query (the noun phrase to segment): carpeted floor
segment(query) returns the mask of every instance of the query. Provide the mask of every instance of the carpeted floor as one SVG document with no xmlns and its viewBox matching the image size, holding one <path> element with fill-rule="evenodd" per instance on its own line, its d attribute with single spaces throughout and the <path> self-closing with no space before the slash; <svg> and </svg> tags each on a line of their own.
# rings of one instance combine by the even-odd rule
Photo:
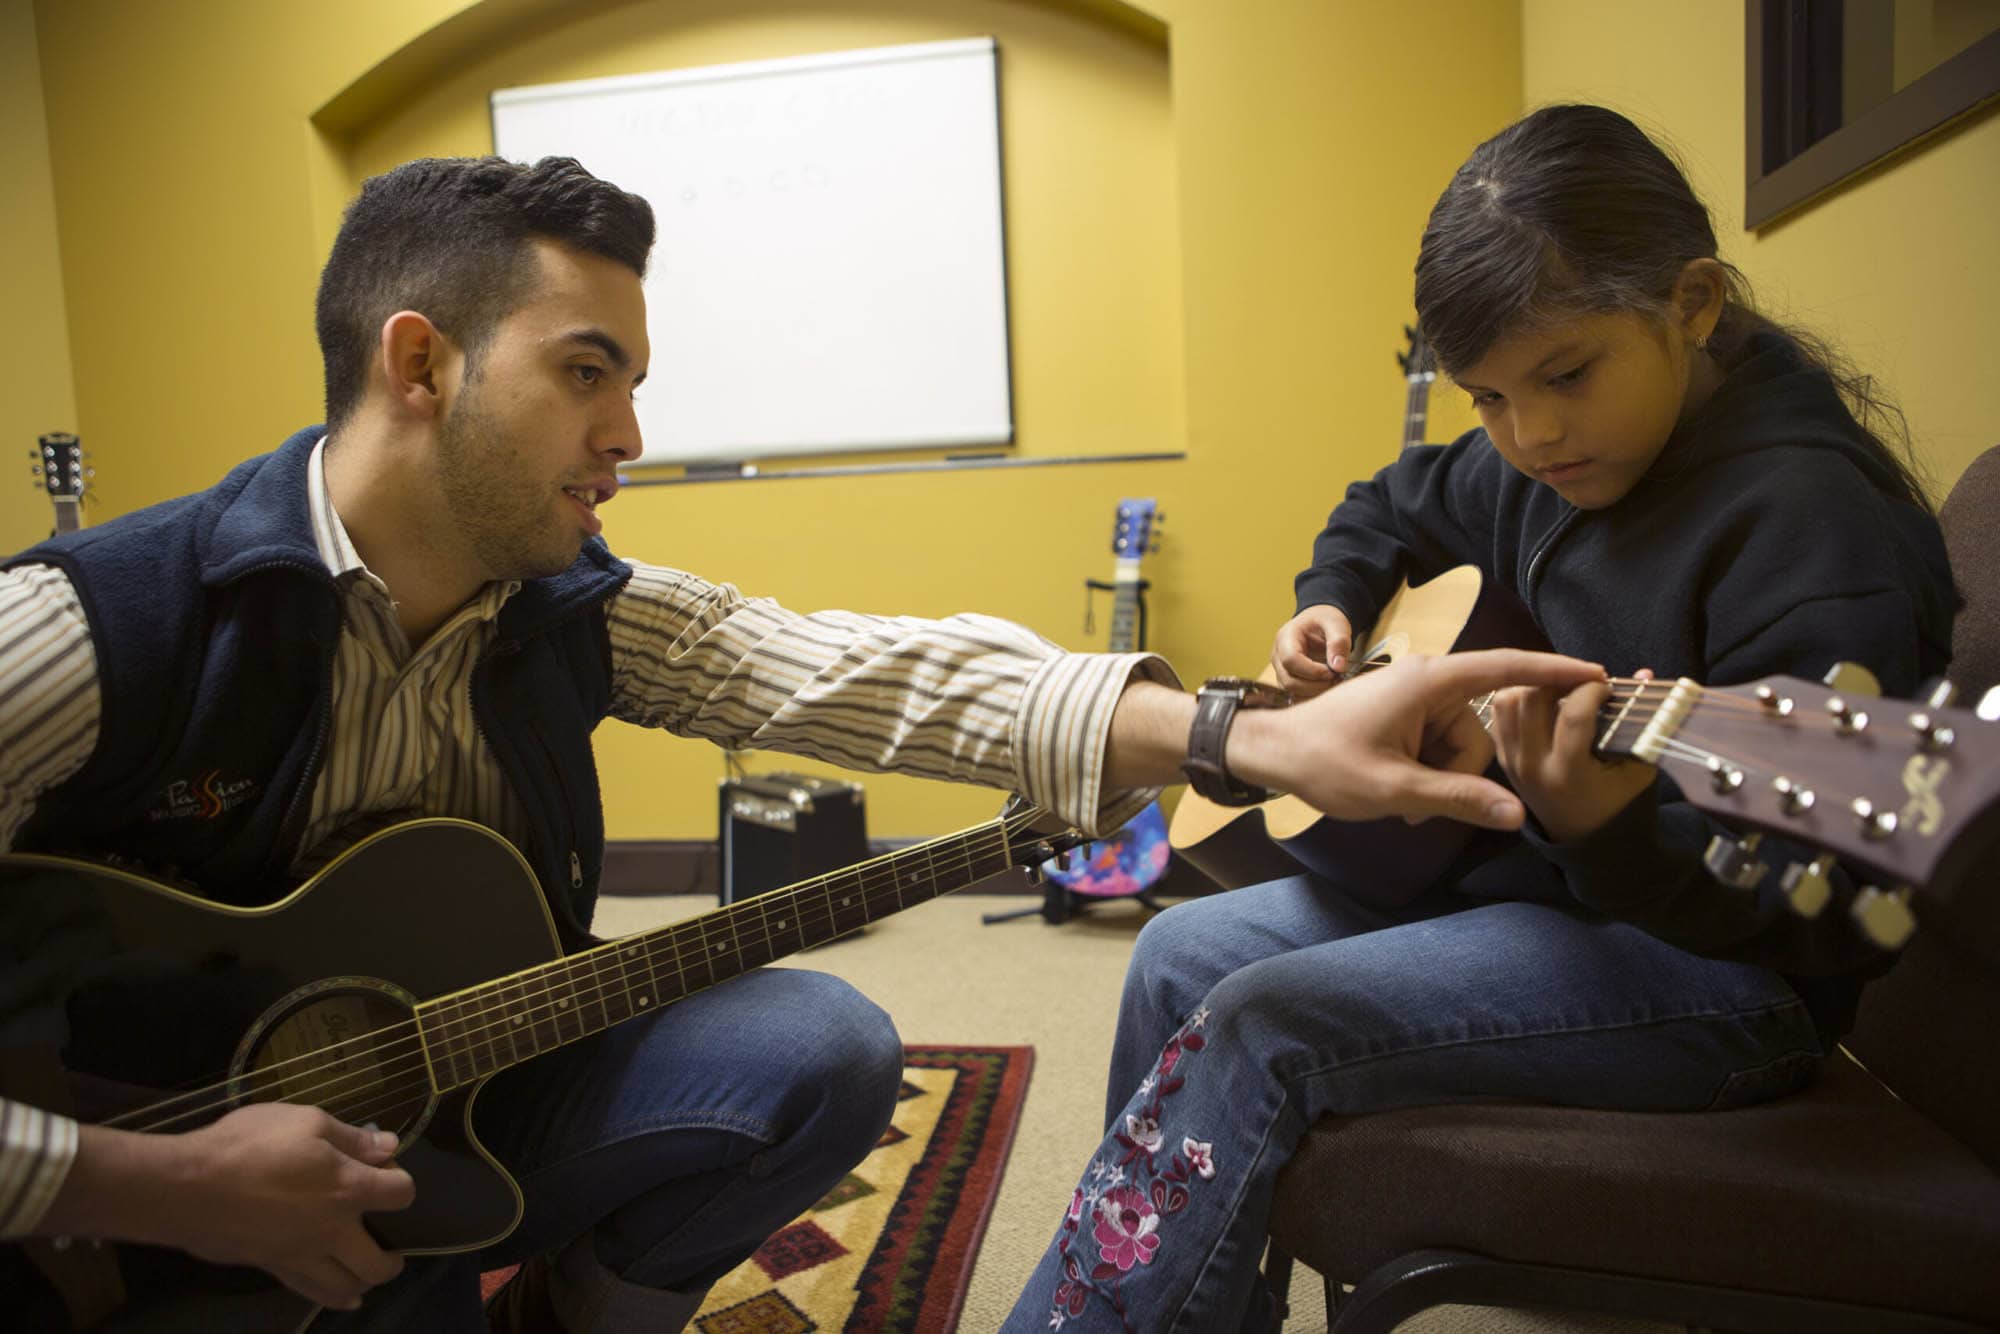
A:
<svg viewBox="0 0 2000 1334">
<path fill-rule="evenodd" d="M 1076 1176 L 1097 1144 L 1104 1105 L 1103 1078 L 1125 963 L 1147 911 L 1128 900 L 1111 901 L 1060 927 L 1035 917 L 983 926 L 981 914 L 1029 905 L 1031 899 L 960 894 L 897 915 L 837 943 L 784 962 L 842 976 L 876 1000 L 895 1018 L 905 1042 L 1033 1046 L 1034 1075 L 966 1296 L 959 1327 L 968 1334 L 996 1331 L 1063 1216 Z M 1403 1325 L 1403 1334 L 1663 1334 L 1678 1327 L 1452 1307 L 1427 1313 Z M 605 898 L 595 926 L 603 934 L 628 933 L 713 909 L 713 897 Z M 1327 1324 L 1319 1277 L 1300 1266 L 1293 1284 L 1287 1334 L 1324 1334 Z"/>
<path fill-rule="evenodd" d="M 874 1152 L 837 1188 L 715 1287 L 692 1325 L 697 1334 L 802 1334 L 814 1330 L 861 1334 L 947 1334 L 955 1328 L 1009 1152 L 1033 1061 L 1029 1047 L 908 1047 L 903 1089 L 892 1123 Z"/>
</svg>

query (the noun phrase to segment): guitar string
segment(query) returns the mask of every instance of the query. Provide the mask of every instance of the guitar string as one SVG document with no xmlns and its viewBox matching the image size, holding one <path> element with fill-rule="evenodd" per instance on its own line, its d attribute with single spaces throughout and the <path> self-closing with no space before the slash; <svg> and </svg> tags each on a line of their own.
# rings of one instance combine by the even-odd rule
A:
<svg viewBox="0 0 2000 1334">
<path fill-rule="evenodd" d="M 593 1031 L 597 1031 L 644 1011 L 634 1007 L 619 1019 L 614 1020 L 609 1018 L 612 1008 L 612 989 L 604 985 L 604 979 L 609 975 L 613 987 L 623 989 L 629 998 L 631 988 L 629 983 L 630 971 L 629 966 L 618 961 L 614 956 L 630 953 L 634 943 L 630 939 L 612 943 L 616 948 L 603 948 L 593 957 L 589 955 L 571 956 L 566 962 L 569 970 L 573 976 L 577 966 L 591 959 L 591 978 L 596 981 L 597 1002 L 608 1022 Z M 518 1045 L 514 1043 L 512 1035 L 521 1030 L 518 1023 L 510 1021 L 488 1025 L 483 1028 L 474 1028 L 461 1025 L 463 1031 L 456 1035 L 462 1044 L 460 1050 L 465 1057 L 476 1062 L 480 1059 L 474 1050 L 476 1043 L 483 1039 L 488 1045 L 489 1051 L 497 1055 L 500 1051 L 499 1040 L 492 1035 L 498 1033 L 505 1036 L 508 1047 L 513 1053 L 513 1060 L 502 1059 L 501 1064 L 491 1071 L 485 1071 L 484 1074 L 496 1073 L 498 1069 L 540 1054 L 542 1049 L 538 1046 L 527 1058 L 520 1055 Z M 960 873 L 988 859 L 996 852 L 1003 854 L 1011 851 L 1004 837 L 999 843 L 991 845 L 981 853 L 959 859 L 956 864 L 948 864 L 945 869 L 947 873 Z M 888 906 L 890 896 L 872 892 L 881 888 L 879 880 L 871 891 L 864 892 L 863 898 L 867 913 L 857 925 L 874 920 L 873 910 Z M 741 942 L 736 949 L 739 965 L 742 953 L 760 944 L 767 944 L 775 937 L 775 933 L 756 940 L 746 935 L 737 937 Z M 426 1074 L 427 1066 L 419 1059 L 400 1070 L 389 1072 L 395 1076 Z M 560 1046 L 590 1034 L 581 1032 L 574 1037 L 565 1036 L 560 1029 L 560 1014 L 557 1014 L 556 1045 Z M 683 991 L 675 1000 L 716 983 L 712 977 L 709 981 Z M 494 1009 L 505 1010 L 516 1002 L 503 998 L 500 1005 L 488 1008 L 484 1013 L 491 1013 Z M 840 912 L 830 910 L 825 921 L 830 925 L 840 922 Z M 427 1078 L 425 1087 L 417 1090 L 418 1101 L 428 1100 L 429 1082 Z M 889 908 L 891 913 L 902 906 L 902 886 L 898 885 L 895 897 L 897 908 Z M 707 951 L 707 939 L 704 931 L 701 958 L 705 960 L 714 957 Z M 945 877 L 935 871 L 936 861 L 934 857 L 929 859 L 934 867 L 932 878 L 934 882 Z M 393 1080 L 378 1080 L 374 1087 L 389 1088 Z M 559 1000 L 555 1009 L 562 1011 L 568 1009 L 565 1002 Z M 693 969 L 676 967 L 676 972 L 684 976 Z M 450 1087 L 457 1087 L 472 1080 L 464 1079 L 455 1081 Z M 965 883 L 972 883 L 987 877 L 978 874 Z M 794 929 L 787 927 L 783 933 L 788 939 L 794 933 Z M 579 997 L 581 1005 L 587 1006 L 591 1001 L 587 998 Z M 653 980 L 657 981 L 657 969 L 653 968 Z M 973 846 L 969 840 L 964 846 L 969 849 Z M 474 1079 L 484 1077 L 479 1073 L 475 1073 Z M 962 884 L 952 887 L 956 889 L 966 887 Z M 683 957 L 676 953 L 676 961 Z M 369 1086 L 363 1086 L 362 1091 L 367 1091 Z M 393 1105 L 403 1105 L 401 1100 Z M 611 968 L 607 970 L 605 964 L 610 964 Z M 782 957 L 774 954 L 770 958 Z M 1004 864 L 996 869 L 1004 869 Z M 487 987 L 493 984 L 480 984 Z M 470 988 L 468 992 L 479 988 Z"/>
<path fill-rule="evenodd" d="M 657 977 L 659 954 L 654 938 L 640 942 L 624 941 L 549 963 L 536 976 L 548 979 L 538 994 L 523 990 L 511 998 L 498 995 L 505 979 L 479 985 L 491 988 L 496 1002 L 481 1011 L 453 1016 L 462 1051 L 483 1040 L 491 1049 L 498 1040 L 494 1033 L 506 1033 L 510 1047 L 530 1011 L 519 1009 L 521 1003 L 556 995 L 555 971 L 560 969 L 570 990 L 569 1002 L 591 1003 L 579 990 L 579 967 L 590 969 L 582 984 L 594 987 L 600 1008 L 608 1005 L 607 971 L 614 984 L 623 984 L 629 995 L 629 957 L 637 948 L 646 951 L 642 961 Z M 397 1031 L 408 1027 L 417 1057 L 424 1053 L 421 1015 L 288 1060 L 260 1067 L 239 1079 L 216 1084 L 212 1089 L 227 1094 L 224 1103 L 279 1087 L 303 1075 L 310 1076 L 354 1059 L 372 1059 L 377 1073 L 393 1051 Z M 673 950 L 670 966 L 678 984 L 684 985 L 692 966 L 694 941 L 674 938 L 686 933 L 686 923 L 664 942 Z M 759 905 L 758 919 L 766 934 L 758 940 L 740 931 L 734 938 L 739 963 L 745 950 L 768 947 L 775 934 L 770 928 L 769 905 Z M 175 1103 L 197 1098 L 211 1090 L 192 1090 L 152 1107 L 125 1114 L 129 1117 L 168 1109 Z M 352 1073 L 337 1073 L 325 1084 L 293 1090 L 291 1097 L 303 1097 L 356 1078 Z M 217 1103 L 184 1108 L 170 1120 L 185 1120 L 205 1114 Z M 801 900 L 799 932 L 820 924 L 807 918 L 818 906 Z M 829 896 L 825 904 L 828 925 L 839 919 L 831 904 L 832 881 L 823 879 L 818 889 Z M 466 1022 L 501 1010 L 507 1022 L 475 1027 Z M 700 958 L 712 960 L 705 926 L 697 919 L 694 931 L 702 936 Z M 874 905 L 865 901 L 873 889 L 864 878 L 857 888 L 864 893 L 864 912 L 872 912 Z M 428 1003 L 427 1009 L 441 1016 L 441 997 Z M 552 1008 L 560 1015 L 569 1005 L 559 998 Z M 346 1050 L 373 1043 L 373 1051 Z M 393 1075 L 416 1072 L 413 1064 L 408 1071 L 389 1071 Z M 1647 685 L 1664 683 L 1636 683 L 1642 694 Z M 309 1070 L 298 1069 L 310 1062 L 319 1062 Z"/>
<path fill-rule="evenodd" d="M 369 1114 L 376 1116 L 385 1116 L 390 1109 L 400 1109 L 405 1106 L 418 1110 L 428 1101 L 429 1091 L 427 1087 L 412 1090 L 398 1099 L 391 1093 L 392 1101 L 385 1103 L 379 1102 L 368 1109 Z M 1665 752 L 1684 759 L 1703 761 L 1721 754 L 1716 751 L 1680 742 L 1669 740 L 1664 747 Z M 1743 767 L 1751 769 L 1755 767 L 1746 763 Z M 350 1114 L 349 1119 L 354 1119 L 354 1114 Z"/>
<path fill-rule="evenodd" d="M 1733 690 L 1696 684 L 1689 686 L 1703 703 L 1725 709 L 1764 716 L 1799 726 L 1819 725 L 1837 727 L 1840 721 L 1830 714 L 1806 713 L 1776 714 L 1771 706 L 1757 700 L 1744 698 Z M 1681 684 L 1678 680 L 1665 678 L 1635 678 L 1613 677 L 1607 680 L 1612 689 L 1612 701 L 1643 695 L 1649 690 L 1658 689 L 1669 693 Z M 1386 669 L 1399 659 L 1369 658 L 1356 665 L 1350 676 Z M 1476 697 L 1472 702 L 1476 708 L 1492 698 L 1490 694 Z M 1864 704 L 1876 696 L 1857 696 L 1855 702 Z"/>
<path fill-rule="evenodd" d="M 657 980 L 660 962 L 669 962 L 678 984 L 684 985 L 694 970 L 690 961 L 697 958 L 710 963 L 717 956 L 710 950 L 709 932 L 700 918 L 663 929 L 658 936 L 637 941 L 625 939 L 553 961 L 535 970 L 538 975 L 549 979 L 551 985 L 545 986 L 538 995 L 524 990 L 515 998 L 502 998 L 498 1004 L 456 1018 L 460 1031 L 446 1036 L 461 1041 L 470 1056 L 470 1044 L 483 1037 L 491 1044 L 493 1040 L 488 1034 L 495 1030 L 511 1034 L 515 1030 L 511 1024 L 494 1024 L 482 1029 L 469 1026 L 463 1021 L 518 1005 L 521 1000 L 536 1000 L 559 994 L 560 986 L 554 979 L 558 972 L 565 974 L 570 993 L 553 1005 L 524 1010 L 539 1022 L 547 1011 L 559 1022 L 563 1013 L 576 1013 L 593 1001 L 582 988 L 594 984 L 596 1004 L 608 1007 L 610 994 L 606 979 L 621 982 L 628 977 L 629 966 L 621 961 L 637 947 L 647 950 L 646 965 Z M 397 1076 L 416 1073 L 423 1069 L 423 1028 L 421 1018 L 415 1018 L 358 1035 L 354 1038 L 249 1072 L 239 1079 L 221 1082 L 204 1089 L 188 1090 L 151 1107 L 136 1109 L 121 1116 L 120 1121 L 169 1108 L 176 1102 L 182 1102 L 213 1092 L 224 1092 L 228 1095 L 213 1103 L 186 1108 L 160 1123 L 147 1127 L 153 1129 L 204 1114 L 218 1106 L 226 1106 L 236 1101 L 248 1085 L 251 1093 L 262 1092 L 302 1076 L 309 1077 L 337 1063 L 325 1058 L 338 1052 L 340 1061 L 357 1058 L 381 1061 L 396 1058 L 389 1055 L 400 1042 L 412 1043 L 418 1060 L 390 1073 Z M 888 897 L 878 893 L 884 882 L 877 876 L 873 883 L 859 886 L 865 913 L 887 905 Z M 772 937 L 767 934 L 760 941 L 740 932 L 736 937 L 738 962 L 747 951 L 769 944 Z M 308 1096 L 323 1088 L 350 1081 L 356 1077 L 347 1073 L 316 1087 L 310 1085 L 292 1090 L 287 1099 Z M 499 979 L 422 1003 L 436 1014 L 436 1002 L 490 987 L 505 985 L 506 979 Z M 982 855 L 976 853 L 944 866 L 945 872 L 963 871 L 982 860 Z M 414 1030 L 409 1039 L 390 1037 L 402 1029 Z M 828 925 L 839 921 L 839 912 L 829 911 L 826 918 Z M 681 941 L 677 937 L 701 936 L 698 952 L 692 939 Z M 668 952 L 654 948 L 661 942 L 671 947 L 671 959 L 666 957 Z M 768 920 L 767 905 L 760 905 L 758 915 Z M 297 1068 L 315 1060 L 320 1066 L 306 1069 Z M 563 1038 L 558 1027 L 558 1045 L 575 1038 Z M 379 1063 L 369 1073 L 380 1074 L 383 1068 Z M 821 889 L 831 890 L 833 886 L 822 884 Z M 369 1043 L 375 1044 L 371 1050 L 362 1046 Z M 747 919 L 751 914 L 745 910 L 741 915 Z"/>
<path fill-rule="evenodd" d="M 331 1068 L 334 1064 L 363 1056 L 372 1056 L 379 1061 L 385 1049 L 380 1041 L 384 1036 L 406 1027 L 414 1031 L 409 1041 L 416 1043 L 421 1055 L 422 1019 L 416 1018 L 375 1030 L 288 1060 L 259 1068 L 239 1079 L 221 1082 L 207 1088 L 187 1091 L 147 1108 L 135 1109 L 116 1119 L 120 1121 L 166 1109 L 175 1103 L 213 1091 L 231 1091 L 221 1102 L 184 1110 L 169 1120 L 183 1120 L 202 1115 L 217 1105 L 224 1105 L 295 1078 L 299 1072 L 286 1073 L 287 1067 L 317 1060 L 321 1069 Z M 672 970 L 683 981 L 690 968 L 691 954 L 684 954 L 679 943 L 670 939 L 693 924 L 703 937 L 703 946 L 707 945 L 707 930 L 701 924 L 704 919 L 698 918 L 692 923 L 683 923 L 637 942 L 630 940 L 615 942 L 575 955 L 552 961 L 536 970 L 538 975 L 551 977 L 558 967 L 568 974 L 567 981 L 572 991 L 571 1001 L 577 998 L 577 968 L 588 960 L 592 976 L 585 981 L 594 984 L 600 1008 L 607 1005 L 608 990 L 604 979 L 608 968 L 617 982 L 622 982 L 629 994 L 630 987 L 625 970 L 629 965 L 622 963 L 617 956 L 631 954 L 634 949 L 646 949 L 646 966 L 658 976 L 656 939 L 673 946 Z M 464 1028 L 464 1021 L 469 1017 L 473 1019 L 518 1005 L 520 1001 L 550 996 L 557 992 L 552 982 L 536 996 L 524 991 L 469 1016 L 462 1013 L 455 1017 L 462 1029 L 456 1036 L 464 1045 L 483 1040 L 491 1047 L 497 1040 L 495 1033 L 512 1034 L 524 1020 L 525 1011 L 505 1024 L 487 1024 L 484 1028 Z M 1670 694 L 1678 683 L 1668 681 L 1619 678 L 1613 681 L 1615 699 L 1617 689 L 1624 687 L 1628 701 L 1642 701 L 1649 690 L 1657 689 Z M 758 915 L 767 932 L 760 940 L 740 933 L 735 937 L 738 961 L 746 949 L 767 947 L 775 936 L 769 929 L 768 905 L 761 905 Z M 1718 700 L 1740 705 L 1745 709 L 1761 714 L 1770 712 L 1764 705 L 1740 700 L 1735 696 L 1701 687 L 1695 687 L 1705 704 Z M 1678 743 L 1670 746 L 1671 752 L 1681 757 L 1704 761 L 1716 757 L 1716 752 L 1704 751 Z M 1609 719 L 1614 722 L 1632 722 L 1644 720 L 1648 714 L 1634 711 L 1629 702 L 1623 710 Z M 345 1047 L 374 1040 L 376 1047 L 372 1052 L 352 1052 L 335 1056 Z M 807 915 L 815 909 L 801 900 L 798 931 L 804 932 L 808 925 Z M 504 978 L 465 989 L 468 993 L 483 987 L 496 988 L 506 983 Z M 865 898 L 876 888 L 868 885 L 864 876 L 857 887 Z M 1356 670 L 1371 670 L 1387 664 L 1371 659 Z M 828 898 L 826 923 L 830 924 L 838 920 Z M 820 883 L 819 890 L 830 894 L 833 888 L 830 876 Z M 451 998 L 447 996 L 421 1003 L 435 1011 L 438 1002 Z M 244 1086 L 253 1083 L 262 1084 L 248 1093 L 241 1092 Z M 1019 824 L 1039 817 L 1012 817 Z M 970 838 L 961 840 L 968 851 L 972 848 Z M 553 1008 L 559 1011 L 567 1007 L 559 1000 Z M 1608 702 L 1603 713 L 1612 714 Z M 338 1084 L 343 1077 L 337 1077 L 329 1083 Z M 873 904 L 864 906 L 864 911 L 872 910 Z M 1826 721 L 1830 724 L 1837 721 L 1829 717 Z M 1739 762 L 1739 767 L 1754 768 Z M 702 958 L 713 957 L 705 951 Z M 918 849 L 909 849 L 903 856 Z M 969 856 L 964 865 L 971 865 Z M 1483 704 L 1489 696 L 1477 703 Z"/>
<path fill-rule="evenodd" d="M 385 1103 L 379 1102 L 368 1108 L 368 1115 L 385 1116 L 391 1110 L 407 1106 L 418 1110 L 429 1100 L 428 1086 L 407 1091 L 400 1097 L 395 1097 L 395 1090 L 388 1090 L 392 1101 Z M 1731 758 L 1724 752 L 1679 741 L 1670 738 L 1663 744 L 1663 753 L 1694 762 Z M 1738 759 L 1736 763 L 1747 772 L 1758 772 L 1758 767 L 1750 762 Z M 356 1114 L 351 1113 L 347 1119 L 355 1119 Z M 541 1054 L 539 1048 L 532 1054 Z"/>
<path fill-rule="evenodd" d="M 552 982 L 537 995 L 523 990 L 515 1000 L 503 1000 L 500 1004 L 457 1018 L 463 1033 L 456 1035 L 469 1042 L 485 1034 L 463 1023 L 524 1000 L 536 1000 L 559 993 L 553 977 L 559 971 L 567 975 L 572 1001 L 584 997 L 578 984 L 595 982 L 599 1005 L 609 994 L 604 982 L 608 971 L 623 978 L 627 966 L 619 961 L 635 948 L 647 949 L 646 964 L 658 977 L 658 962 L 669 961 L 679 983 L 684 983 L 693 970 L 690 961 L 697 957 L 692 936 L 700 936 L 699 957 L 709 963 L 714 958 L 704 917 L 663 929 L 656 936 L 618 941 L 541 965 L 534 972 Z M 240 1089 L 246 1084 L 261 1082 L 265 1087 L 317 1071 L 298 1069 L 305 1063 L 320 1059 L 323 1066 L 333 1064 L 324 1058 L 340 1052 L 339 1060 L 371 1055 L 378 1058 L 392 1047 L 382 1042 L 383 1037 L 405 1028 L 414 1029 L 413 1038 L 420 1056 L 423 1031 L 420 1017 L 358 1035 L 344 1042 L 246 1073 L 241 1079 L 221 1082 L 204 1089 L 188 1090 L 158 1104 L 126 1113 L 120 1120 L 163 1110 L 174 1104 L 215 1091 Z M 967 837 L 961 845 L 966 855 L 943 865 L 944 873 L 963 871 L 991 855 L 1000 846 L 978 847 L 978 839 Z M 871 913 L 889 901 L 878 892 L 885 882 L 878 871 L 892 869 L 885 865 L 855 886 L 863 898 L 864 912 Z M 435 1011 L 437 1002 L 506 984 L 507 979 L 498 979 L 421 1003 Z M 738 932 L 738 963 L 744 952 L 771 943 L 769 934 L 758 940 Z M 934 845 L 920 845 L 932 849 L 925 857 L 935 868 L 938 864 L 936 854 L 941 850 L 955 857 L 959 849 L 945 849 L 945 839 Z M 185 1119 L 212 1110 L 214 1104 L 182 1110 L 173 1120 Z M 828 897 L 827 924 L 840 920 Z M 817 884 L 830 895 L 835 886 L 826 877 Z M 746 919 L 751 916 L 748 900 L 735 914 Z M 768 921 L 768 905 L 758 905 L 756 915 Z M 376 1045 L 374 1051 L 345 1050 L 372 1042 Z M 665 959 L 666 952 L 654 948 L 661 942 L 671 947 L 671 960 Z M 903 865 L 912 849 L 896 858 L 898 865 Z M 810 898 L 813 891 L 801 888 L 803 896 Z M 512 1032 L 508 1026 L 490 1025 L 494 1028 Z M 552 1008 L 559 1011 L 566 1008 L 560 1001 Z M 314 1091 L 309 1088 L 296 1091 L 302 1093 Z M 234 1101 L 234 1094 L 223 1102 Z"/>
<path fill-rule="evenodd" d="M 745 952 L 768 947 L 779 933 L 769 930 L 770 906 L 752 899 L 720 914 L 708 914 L 637 937 L 618 940 L 523 971 L 547 982 L 538 992 L 524 989 L 485 1008 L 449 1019 L 459 1030 L 444 1036 L 469 1044 L 482 1039 L 493 1044 L 493 1032 L 511 1034 L 517 1027 L 510 1022 L 471 1027 L 466 1022 L 560 994 L 555 974 L 564 973 L 570 995 L 540 1009 L 557 1019 L 574 1004 L 590 1005 L 579 984 L 595 987 L 597 1005 L 608 1006 L 611 984 L 629 992 L 630 965 L 623 961 L 635 949 L 645 950 L 644 963 L 656 981 L 665 963 L 682 986 L 694 972 L 696 959 L 706 964 L 721 956 L 712 950 L 708 920 L 710 916 L 757 917 L 766 932 L 760 937 L 741 930 L 731 937 L 739 965 Z M 837 925 L 842 915 L 831 900 L 840 876 L 854 873 L 865 925 L 891 898 L 882 889 L 892 888 L 898 905 L 907 886 L 901 875 L 922 854 L 934 882 L 967 870 L 998 853 L 1009 853 L 1013 834 L 1041 816 L 1038 812 L 1005 817 L 989 826 L 917 846 L 866 865 L 871 869 L 837 873 L 797 887 L 798 932 Z M 384 1059 L 397 1043 L 409 1042 L 421 1059 L 424 1032 L 420 1015 L 201 1088 L 185 1090 L 149 1106 L 132 1109 L 102 1124 L 119 1125 L 172 1109 L 175 1105 L 216 1093 L 225 1095 L 206 1104 L 184 1108 L 159 1123 L 137 1128 L 156 1129 L 198 1116 L 303 1076 L 309 1077 L 348 1060 L 364 1058 Z M 508 984 L 503 977 L 418 1003 L 442 1019 L 439 1003 Z M 823 907 L 809 902 L 818 891 L 826 896 Z M 382 1040 L 407 1028 L 410 1037 Z M 336 1085 L 354 1077 L 344 1074 L 326 1083 Z M 398 1074 L 423 1068 L 422 1059 Z M 524 1014 L 541 1014 L 532 1007 L 519 1011 Z"/>
</svg>

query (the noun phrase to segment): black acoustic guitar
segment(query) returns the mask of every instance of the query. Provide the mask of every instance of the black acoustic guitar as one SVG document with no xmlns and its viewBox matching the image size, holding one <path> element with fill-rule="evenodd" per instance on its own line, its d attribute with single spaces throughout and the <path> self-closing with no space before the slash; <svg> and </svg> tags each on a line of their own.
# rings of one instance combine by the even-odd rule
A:
<svg viewBox="0 0 2000 1334">
<path fill-rule="evenodd" d="M 1040 812 L 1018 805 L 993 821 L 661 928 L 565 955 L 532 871 L 509 843 L 474 823 L 421 819 L 366 838 L 278 903 L 254 909 L 221 906 L 126 870 L 52 856 L 0 855 L 0 1095 L 103 1125 L 153 1133 L 194 1130 L 249 1102 L 282 1101 L 315 1105 L 352 1124 L 374 1123 L 399 1135 L 398 1159 L 417 1182 L 413 1206 L 367 1220 L 384 1246 L 410 1254 L 472 1251 L 507 1236 L 523 1212 L 519 1188 L 476 1140 L 468 1117 L 482 1082 L 499 1071 L 876 920 L 1021 865 L 1036 867 L 1080 841 L 1074 834 L 1049 835 Z M 0 1246 L 0 1327 L 174 1332 L 298 1330 L 318 1311 L 258 1270 L 207 1266 L 173 1250 L 80 1243 Z"/>
</svg>

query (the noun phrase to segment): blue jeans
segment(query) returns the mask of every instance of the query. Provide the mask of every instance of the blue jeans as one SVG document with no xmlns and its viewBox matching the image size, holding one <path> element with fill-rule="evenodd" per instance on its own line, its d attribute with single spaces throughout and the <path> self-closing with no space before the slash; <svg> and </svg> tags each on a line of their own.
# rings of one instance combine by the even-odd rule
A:
<svg viewBox="0 0 2000 1334">
<path fill-rule="evenodd" d="M 1140 935 L 1125 983 L 1110 1074 L 1106 1135 L 1075 1189 L 1061 1223 L 1004 1327 L 1004 1331 L 1223 1331 L 1265 1327 L 1269 1302 L 1258 1275 L 1276 1176 L 1316 1118 L 1433 1103 L 1508 1100 L 1625 1109 L 1698 1111 L 1756 1102 L 1810 1082 L 1823 1050 L 1805 1006 L 1780 976 L 1760 967 L 1700 959 L 1635 929 L 1559 903 L 1477 900 L 1440 889 L 1394 914 L 1368 909 L 1318 877 L 1302 876 L 1179 904 L 1152 920 Z"/>
<path fill-rule="evenodd" d="M 842 981 L 803 970 L 768 967 L 494 1076 L 474 1102 L 473 1124 L 483 1144 L 515 1176 L 527 1203 L 516 1231 L 483 1253 L 410 1259 L 402 1277 L 372 1292 L 356 1314 L 325 1313 L 312 1328 L 326 1330 L 484 1331 L 477 1281 L 481 1271 L 564 1246 L 587 1235 L 604 1270 L 642 1288 L 699 1293 L 832 1188 L 875 1146 L 893 1111 L 904 1065 L 901 1043 L 889 1017 Z"/>
</svg>

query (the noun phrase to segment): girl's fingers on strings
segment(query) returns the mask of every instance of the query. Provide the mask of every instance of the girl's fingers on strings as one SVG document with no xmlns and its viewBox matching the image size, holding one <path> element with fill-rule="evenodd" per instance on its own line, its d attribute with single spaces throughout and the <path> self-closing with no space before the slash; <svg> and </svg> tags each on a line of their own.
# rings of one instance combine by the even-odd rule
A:
<svg viewBox="0 0 2000 1334">
<path fill-rule="evenodd" d="M 1610 696 L 1609 683 L 1586 683 L 1563 697 L 1555 709 L 1552 740 L 1553 750 L 1567 760 L 1591 760 L 1599 711 Z"/>
</svg>

